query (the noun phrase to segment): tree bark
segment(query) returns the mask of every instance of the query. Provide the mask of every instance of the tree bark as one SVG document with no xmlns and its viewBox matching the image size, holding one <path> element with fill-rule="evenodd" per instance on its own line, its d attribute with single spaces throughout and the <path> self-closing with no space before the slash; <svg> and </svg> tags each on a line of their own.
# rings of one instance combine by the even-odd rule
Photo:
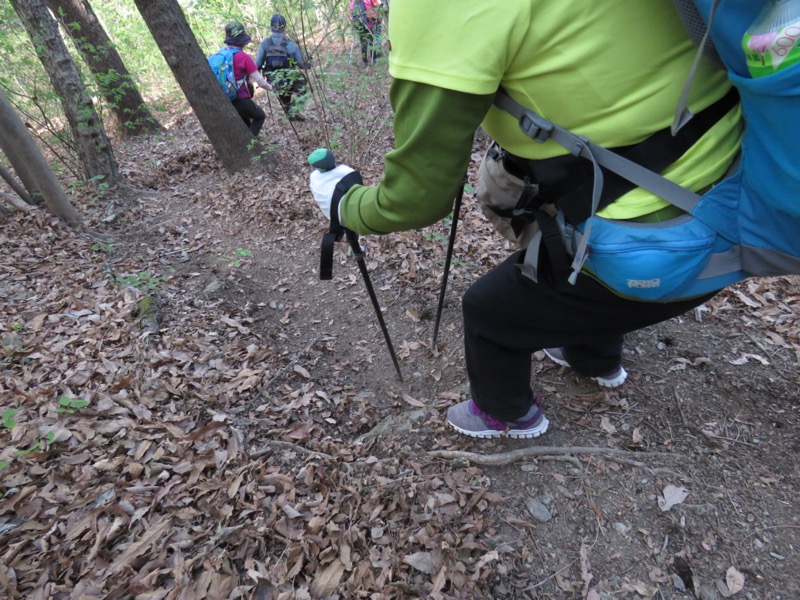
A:
<svg viewBox="0 0 800 600">
<path fill-rule="evenodd" d="M 91 71 L 100 91 L 113 115 L 113 125 L 116 131 L 122 135 L 134 135 L 147 132 L 163 131 L 163 128 L 150 112 L 135 83 L 111 40 L 87 0 L 46 0 L 48 6 L 70 36 Z"/>
<path fill-rule="evenodd" d="M 228 172 L 235 173 L 250 165 L 252 155 L 249 146 L 255 154 L 261 151 L 261 146 L 253 142 L 254 138 L 217 82 L 177 0 L 134 0 L 137 7 L 213 147 Z"/>
<path fill-rule="evenodd" d="M 11 173 L 0 166 L 0 176 L 25 203 L 32 204 L 33 200 L 23 187 L 14 178 Z"/>
<path fill-rule="evenodd" d="M 15 209 L 24 212 L 31 212 L 37 209 L 18 197 L 8 193 L 0 191 L 0 199 L 5 200 L 6 203 Z M 0 202 L 0 210 L 5 208 Z M 10 211 L 6 210 L 6 214 Z"/>
<path fill-rule="evenodd" d="M 31 197 L 36 202 L 43 202 L 51 212 L 64 220 L 71 227 L 78 228 L 81 223 L 80 217 L 74 209 L 61 185 L 30 134 L 17 114 L 4 92 L 0 89 L 0 148 L 9 161 Z"/>
<path fill-rule="evenodd" d="M 105 183 L 115 187 L 120 181 L 118 167 L 109 141 L 93 103 L 80 78 L 78 69 L 71 57 L 58 29 L 58 24 L 42 0 L 9 0 L 32 40 L 34 49 L 48 74 L 52 85 L 59 97 L 73 136 L 86 179 Z"/>
</svg>

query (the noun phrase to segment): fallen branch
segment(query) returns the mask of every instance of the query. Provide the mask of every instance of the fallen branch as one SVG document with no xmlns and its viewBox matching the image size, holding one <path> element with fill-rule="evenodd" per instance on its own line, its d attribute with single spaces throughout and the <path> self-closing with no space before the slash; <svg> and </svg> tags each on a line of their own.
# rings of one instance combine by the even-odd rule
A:
<svg viewBox="0 0 800 600">
<path fill-rule="evenodd" d="M 0 178 L 2 178 L 27 205 L 31 205 L 35 204 L 31 197 L 24 188 L 12 175 L 9 171 L 2 167 L 0 167 Z"/>
<path fill-rule="evenodd" d="M 279 440 L 269 439 L 261 441 L 264 444 L 277 447 L 281 447 L 285 449 L 302 452 L 320 458 L 330 461 L 334 461 L 336 458 L 328 454 L 310 449 L 293 443 Z M 250 454 L 249 458 L 253 460 L 259 458 L 269 451 L 265 448 Z"/>
<path fill-rule="evenodd" d="M 527 457 L 556 456 L 583 454 L 603 454 L 611 456 L 637 456 L 642 457 L 644 453 L 628 451 L 610 448 L 596 447 L 562 447 L 536 446 L 534 447 L 523 448 L 499 454 L 487 455 L 470 452 L 441 450 L 428 452 L 429 456 L 437 458 L 467 460 L 475 464 L 487 466 L 503 466 Z M 645 456 L 665 456 L 674 458 L 676 454 L 668 453 L 650 452 Z M 644 466 L 644 464 L 631 463 L 637 466 Z"/>
<path fill-rule="evenodd" d="M 37 209 L 23 200 L 11 194 L 4 192 L 0 192 L 0 198 L 1 198 L 16 209 L 22 212 L 31 212 Z"/>
</svg>

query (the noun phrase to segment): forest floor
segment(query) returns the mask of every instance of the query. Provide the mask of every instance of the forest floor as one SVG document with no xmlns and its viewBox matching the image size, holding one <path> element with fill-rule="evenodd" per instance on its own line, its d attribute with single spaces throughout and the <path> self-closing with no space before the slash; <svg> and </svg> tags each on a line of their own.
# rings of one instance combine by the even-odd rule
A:
<svg viewBox="0 0 800 600">
<path fill-rule="evenodd" d="M 491 228 L 469 193 L 463 203 L 437 348 L 431 344 L 449 229 L 447 222 L 415 232 L 363 238 L 368 267 L 403 373 L 399 381 L 355 262 L 340 244 L 331 281 L 318 280 L 319 244 L 326 225 L 307 189 L 308 165 L 314 119 L 291 126 L 282 117 L 269 120 L 263 135 L 274 144 L 273 158 L 233 177 L 226 175 L 192 114 L 178 114 L 166 122 L 168 134 L 122 142 L 116 152 L 131 191 L 76 201 L 98 238 L 73 233 L 43 211 L 11 217 L 0 226 L 0 341 L 0 463 L 0 595 L 5 598 L 262 598 L 528 598 L 787 599 L 800 597 L 800 516 L 797 509 L 800 442 L 800 280 L 788 277 L 743 281 L 687 315 L 629 335 L 624 360 L 630 380 L 616 391 L 601 391 L 590 381 L 535 355 L 533 384 L 551 424 L 547 435 L 535 440 L 475 440 L 449 429 L 444 411 L 466 393 L 459 298 L 469 284 L 513 251 Z M 385 143 L 371 163 L 358 165 L 368 183 L 379 180 Z M 484 142 L 476 142 L 470 176 L 474 179 Z"/>
</svg>

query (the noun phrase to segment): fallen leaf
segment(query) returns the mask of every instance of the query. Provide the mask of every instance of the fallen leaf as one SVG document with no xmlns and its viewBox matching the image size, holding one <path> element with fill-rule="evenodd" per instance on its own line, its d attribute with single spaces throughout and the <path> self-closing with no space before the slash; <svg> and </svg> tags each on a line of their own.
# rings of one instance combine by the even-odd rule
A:
<svg viewBox="0 0 800 600">
<path fill-rule="evenodd" d="M 415 553 L 404 556 L 402 560 L 405 563 L 420 571 L 429 575 L 433 575 L 436 571 L 433 564 L 433 555 L 429 552 L 420 551 Z"/>
<path fill-rule="evenodd" d="M 658 505 L 661 510 L 665 512 L 669 510 L 674 506 L 683 502 L 689 494 L 688 490 L 682 487 L 678 487 L 670 484 L 665 487 L 663 491 L 663 496 L 658 496 Z"/>
<path fill-rule="evenodd" d="M 310 374 L 306 369 L 299 365 L 294 365 L 293 370 L 304 378 L 309 379 L 311 378 Z"/>
<path fill-rule="evenodd" d="M 419 408 L 425 408 L 426 405 L 420 401 L 415 399 L 407 394 L 403 394 L 403 398 L 405 402 L 406 402 L 410 405 Z"/>
<path fill-rule="evenodd" d="M 316 597 L 324 597 L 335 592 L 339 586 L 339 583 L 344 572 L 344 566 L 338 559 L 334 559 L 334 561 L 315 577 L 312 585 L 312 589 Z"/>
<path fill-rule="evenodd" d="M 617 428 L 612 424 L 607 416 L 602 416 L 601 419 L 601 426 L 600 424 L 601 429 L 610 435 L 616 434 Z"/>
<path fill-rule="evenodd" d="M 734 567 L 732 566 L 728 568 L 726 575 L 726 585 L 731 595 L 735 594 L 743 589 L 745 581 L 745 576 Z"/>
</svg>

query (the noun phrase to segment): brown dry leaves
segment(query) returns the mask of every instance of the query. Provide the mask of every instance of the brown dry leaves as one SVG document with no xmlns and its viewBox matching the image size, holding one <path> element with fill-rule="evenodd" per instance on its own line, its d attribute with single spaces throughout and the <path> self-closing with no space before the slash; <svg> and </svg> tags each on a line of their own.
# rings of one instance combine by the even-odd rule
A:
<svg viewBox="0 0 800 600">
<path fill-rule="evenodd" d="M 440 598 L 443 587 L 468 588 L 488 577 L 492 557 L 477 539 L 487 527 L 483 513 L 500 499 L 485 492 L 486 480 L 478 468 L 442 473 L 429 472 L 401 452 L 371 455 L 370 445 L 349 443 L 344 418 L 356 396 L 346 389 L 320 389 L 310 376 L 311 357 L 287 357 L 256 334 L 248 316 L 228 313 L 220 304 L 195 297 L 184 301 L 168 269 L 154 255 L 147 265 L 137 264 L 121 247 L 110 256 L 40 213 L 7 221 L 1 237 L 5 256 L 0 273 L 4 318 L 1 334 L 5 351 L 0 374 L 2 409 L 16 409 L 2 429 L 3 491 L 0 507 L 0 582 L 12 597 L 140 598 L 322 597 L 336 592 L 350 597 L 380 591 L 386 599 L 412 593 Z M 164 311 L 159 332 L 142 328 L 136 316 L 141 298 L 158 294 Z M 409 395 L 404 400 L 414 406 L 423 404 Z"/>
</svg>

